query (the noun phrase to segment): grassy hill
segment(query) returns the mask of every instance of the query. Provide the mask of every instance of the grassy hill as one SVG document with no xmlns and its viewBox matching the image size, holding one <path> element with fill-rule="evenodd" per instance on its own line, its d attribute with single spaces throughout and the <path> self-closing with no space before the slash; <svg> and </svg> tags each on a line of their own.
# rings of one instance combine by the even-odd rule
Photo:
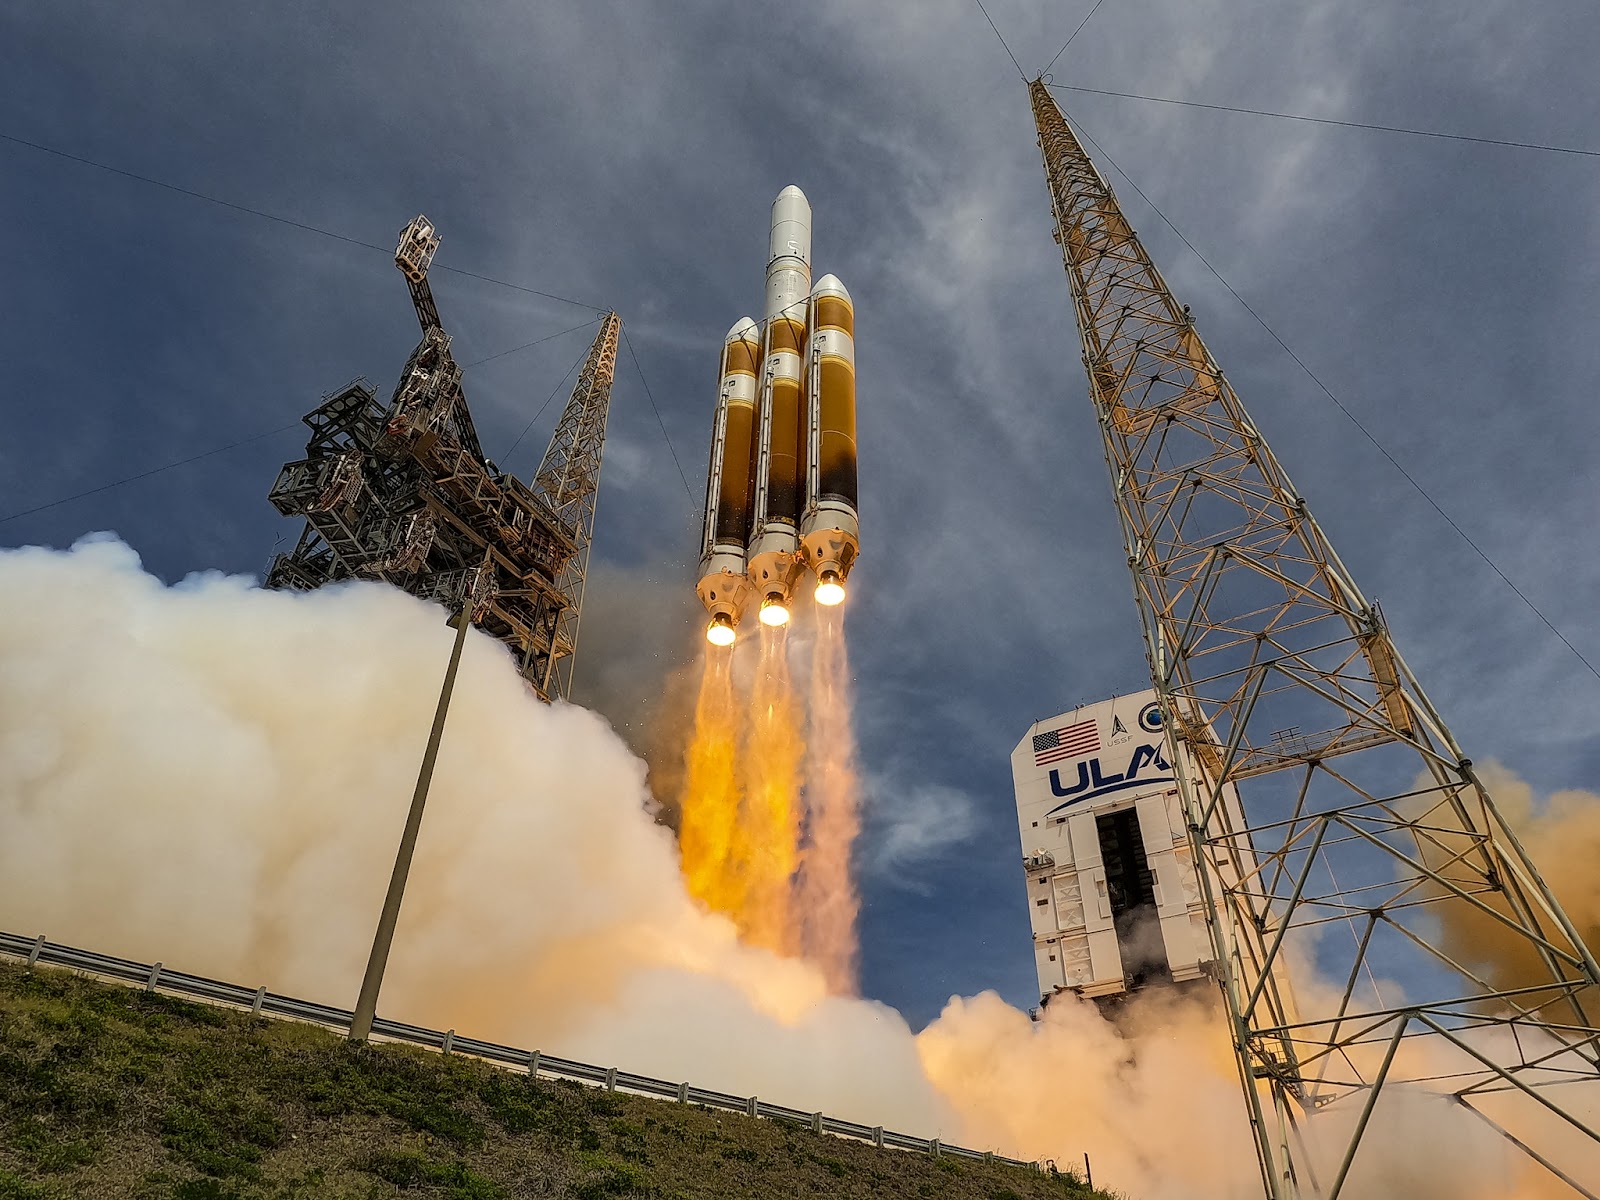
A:
<svg viewBox="0 0 1600 1200">
<path fill-rule="evenodd" d="M 0 962 L 0 1200 L 267 1200 L 420 1197 L 473 1200 L 747 1197 L 886 1197 L 1003 1200 L 1106 1196 L 1074 1181 L 1007 1166 L 885 1150 L 773 1122 L 555 1082 L 537 1081 L 469 1059 L 395 1046 L 358 1047 L 320 1028 L 174 1000 L 53 970 Z"/>
</svg>

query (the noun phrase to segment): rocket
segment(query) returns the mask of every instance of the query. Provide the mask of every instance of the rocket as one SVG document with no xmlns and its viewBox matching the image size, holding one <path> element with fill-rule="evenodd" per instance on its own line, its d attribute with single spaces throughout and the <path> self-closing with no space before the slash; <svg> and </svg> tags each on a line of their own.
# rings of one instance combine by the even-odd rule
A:
<svg viewBox="0 0 1600 1200">
<path fill-rule="evenodd" d="M 780 627 L 789 621 L 793 590 L 807 573 L 815 577 L 815 600 L 829 606 L 844 602 L 849 573 L 859 550 L 855 420 L 855 371 L 852 300 L 843 284 L 831 274 L 811 284 L 811 207 L 800 188 L 790 185 L 772 203 L 764 321 L 741 317 L 724 340 L 709 468 L 698 594 L 708 613 L 707 639 L 717 645 L 730 645 L 746 612 L 753 608 L 762 623 Z"/>
</svg>

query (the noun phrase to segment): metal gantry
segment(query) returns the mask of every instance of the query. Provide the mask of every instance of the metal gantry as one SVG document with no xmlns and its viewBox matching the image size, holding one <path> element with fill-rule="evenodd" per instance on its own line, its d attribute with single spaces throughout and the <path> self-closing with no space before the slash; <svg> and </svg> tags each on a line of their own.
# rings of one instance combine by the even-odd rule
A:
<svg viewBox="0 0 1600 1200">
<path fill-rule="evenodd" d="M 381 579 L 455 611 L 467 604 L 474 624 L 510 647 L 522 675 L 543 700 L 565 698 L 569 692 L 620 323 L 615 313 L 606 314 L 571 401 L 532 486 L 500 470 L 484 456 L 461 385 L 462 368 L 452 358 L 450 337 L 441 326 L 426 274 L 440 240 L 431 222 L 419 215 L 401 232 L 395 262 L 405 275 L 423 334 L 386 406 L 363 378 L 330 395 L 304 419 L 312 433 L 304 459 L 285 465 L 268 497 L 283 514 L 307 519 L 295 549 L 272 559 L 265 586 L 306 590 L 347 578 Z"/>
<path fill-rule="evenodd" d="M 1172 755 L 1213 937 L 1217 966 L 1266 1192 L 1273 1199 L 1341 1194 L 1385 1089 L 1423 1087 L 1467 1108 L 1585 1197 L 1600 1180 L 1580 1181 L 1511 1126 L 1536 1111 L 1563 1124 L 1587 1156 L 1600 1141 L 1563 1084 L 1600 1079 L 1600 969 L 1394 645 L 1379 608 L 1363 596 L 1169 289 L 1043 82 L 1029 86 L 1054 214 L 1154 680 L 1167 714 L 1167 735 L 1193 753 Z M 1463 954 L 1440 930 L 1463 917 L 1489 928 L 1521 966 L 1510 984 L 1482 954 Z M 1238 783 L 1244 812 L 1241 826 L 1221 799 L 1225 783 Z M 1328 982 L 1293 988 L 1290 959 Z"/>
</svg>

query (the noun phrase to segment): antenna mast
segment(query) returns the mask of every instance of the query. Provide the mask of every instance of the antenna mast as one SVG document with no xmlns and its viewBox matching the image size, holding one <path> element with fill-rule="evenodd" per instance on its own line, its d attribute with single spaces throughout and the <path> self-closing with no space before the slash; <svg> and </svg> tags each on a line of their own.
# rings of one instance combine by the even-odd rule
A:
<svg viewBox="0 0 1600 1200">
<path fill-rule="evenodd" d="M 593 534 L 604 440 L 621 327 L 620 319 L 615 311 L 606 313 L 573 391 L 534 478 L 534 489 L 561 521 L 576 550 L 568 557 L 556 584 L 565 601 L 555 632 L 555 649 L 548 662 L 542 690 L 565 697 L 569 694 L 590 550 Z"/>
</svg>

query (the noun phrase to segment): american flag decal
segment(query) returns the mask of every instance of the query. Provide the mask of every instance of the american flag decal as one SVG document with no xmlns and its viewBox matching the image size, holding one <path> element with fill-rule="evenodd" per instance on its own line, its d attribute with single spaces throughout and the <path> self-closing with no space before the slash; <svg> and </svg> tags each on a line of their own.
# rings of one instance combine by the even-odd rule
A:
<svg viewBox="0 0 1600 1200">
<path fill-rule="evenodd" d="M 1042 766 L 1069 758 L 1074 758 L 1098 751 L 1100 744 L 1096 720 L 1091 719 L 1077 724 L 1034 735 L 1032 741 L 1036 766 Z"/>
</svg>

